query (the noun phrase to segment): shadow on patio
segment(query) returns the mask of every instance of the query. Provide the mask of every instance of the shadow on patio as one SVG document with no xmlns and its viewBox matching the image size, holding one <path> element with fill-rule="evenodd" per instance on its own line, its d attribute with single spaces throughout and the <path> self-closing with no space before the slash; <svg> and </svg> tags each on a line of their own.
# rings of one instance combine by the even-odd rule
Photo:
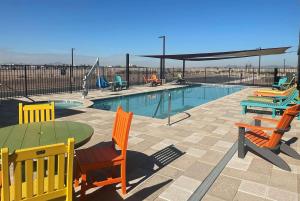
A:
<svg viewBox="0 0 300 201">
<path fill-rule="evenodd" d="M 111 185 L 103 187 L 91 189 L 87 191 L 86 200 L 100 200 L 111 201 L 126 200 L 130 201 L 137 200 L 142 200 L 146 198 L 155 192 L 172 182 L 172 179 L 167 180 L 159 183 L 154 184 L 150 186 L 143 186 L 146 180 L 151 177 L 160 170 L 175 160 L 180 157 L 185 153 L 176 148 L 173 144 L 161 150 L 156 152 L 149 156 L 139 152 L 128 150 L 127 153 L 127 195 L 123 197 L 116 191 L 120 191 L 120 185 Z M 90 173 L 92 178 L 101 180 L 103 177 L 100 171 Z M 110 146 L 110 142 L 102 142 L 100 143 L 93 146 Z M 76 191 L 75 197 L 79 195 L 79 191 Z M 119 170 L 116 176 L 119 176 Z"/>
</svg>

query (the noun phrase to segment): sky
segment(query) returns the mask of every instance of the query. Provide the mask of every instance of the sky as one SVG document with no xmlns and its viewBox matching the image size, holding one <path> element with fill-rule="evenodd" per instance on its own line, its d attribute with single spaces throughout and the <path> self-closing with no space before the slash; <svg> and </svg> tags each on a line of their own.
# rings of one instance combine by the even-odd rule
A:
<svg viewBox="0 0 300 201">
<path fill-rule="evenodd" d="M 54 63 L 71 63 L 70 51 L 75 47 L 75 64 L 91 64 L 95 62 L 96 57 L 100 57 L 100 63 L 104 65 L 125 65 L 125 54 L 129 53 L 131 57 L 130 63 L 138 65 L 151 66 L 159 66 L 158 59 L 143 58 L 136 56 L 144 54 L 162 54 L 162 40 L 158 38 L 161 34 L 166 36 L 166 54 L 192 53 L 254 49 L 259 47 L 266 48 L 285 46 L 293 46 L 288 54 L 273 56 L 266 56 L 262 58 L 262 65 L 282 65 L 285 58 L 287 65 L 295 66 L 297 62 L 298 37 L 300 29 L 300 0 L 253 0 L 249 1 L 233 0 L 153 0 L 149 1 L 133 0 L 41 0 L 0 0 L 0 63 L 29 63 L 33 64 Z M 258 57 L 249 58 L 201 62 L 187 62 L 186 66 L 233 65 L 243 65 L 248 64 L 257 65 Z M 181 62 L 167 60 L 166 67 L 181 66 Z"/>
</svg>

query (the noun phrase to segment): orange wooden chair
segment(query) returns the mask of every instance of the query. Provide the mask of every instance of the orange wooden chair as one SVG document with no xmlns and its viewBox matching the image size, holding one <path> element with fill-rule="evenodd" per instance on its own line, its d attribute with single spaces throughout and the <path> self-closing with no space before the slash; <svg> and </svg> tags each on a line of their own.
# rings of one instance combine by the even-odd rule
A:
<svg viewBox="0 0 300 201">
<path fill-rule="evenodd" d="M 131 112 L 128 113 L 123 111 L 120 105 L 117 110 L 113 129 L 112 138 L 112 146 L 100 147 L 95 146 L 90 148 L 78 150 L 75 150 L 78 167 L 78 171 L 75 177 L 75 186 L 78 186 L 79 182 L 79 178 L 81 177 L 81 198 L 84 198 L 85 192 L 87 189 L 99 186 L 103 186 L 116 183 L 121 183 L 122 193 L 126 195 L 126 157 L 128 137 L 133 113 Z M 114 174 L 106 179 L 107 180 L 101 181 L 94 181 L 90 182 L 87 179 L 87 175 L 89 171 L 97 170 L 110 167 L 114 168 L 114 166 L 120 166 L 120 177 L 113 178 Z M 119 152 L 115 146 L 117 146 L 120 150 Z M 92 180 L 94 178 L 88 178 Z"/>
<path fill-rule="evenodd" d="M 152 74 L 149 80 L 150 81 L 152 86 L 155 86 L 159 84 L 161 85 L 162 84 L 161 80 L 157 78 L 156 74 Z"/>
<path fill-rule="evenodd" d="M 238 158 L 244 158 L 248 147 L 275 165 L 285 170 L 291 171 L 291 170 L 288 164 L 275 153 L 282 152 L 296 159 L 300 159 L 300 155 L 285 142 L 282 138 L 285 132 L 290 131 L 290 125 L 294 118 L 299 114 L 300 110 L 300 104 L 287 108 L 281 118 L 278 120 L 261 117 L 254 117 L 255 125 L 250 125 L 242 123 L 235 123 L 239 128 L 238 151 Z M 277 126 L 275 128 L 265 127 L 261 127 L 261 121 L 265 121 L 268 122 L 273 123 Z M 266 131 L 273 132 L 270 136 Z"/>
</svg>

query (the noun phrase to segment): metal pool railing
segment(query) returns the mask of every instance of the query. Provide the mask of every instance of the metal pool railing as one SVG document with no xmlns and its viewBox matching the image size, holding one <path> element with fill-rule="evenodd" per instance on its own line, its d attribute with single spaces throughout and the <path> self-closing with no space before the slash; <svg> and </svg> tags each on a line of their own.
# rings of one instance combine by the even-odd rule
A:
<svg viewBox="0 0 300 201">
<path fill-rule="evenodd" d="M 171 120 L 172 104 L 172 99 L 171 92 L 168 90 L 164 90 L 161 94 L 160 99 L 157 105 L 154 113 L 152 117 L 153 118 L 155 118 L 157 114 L 159 107 L 161 107 L 161 104 L 164 104 L 162 103 L 163 101 L 163 95 L 164 97 L 165 93 L 168 93 L 168 109 L 167 113 L 168 119 L 168 126 L 171 126 Z"/>
</svg>

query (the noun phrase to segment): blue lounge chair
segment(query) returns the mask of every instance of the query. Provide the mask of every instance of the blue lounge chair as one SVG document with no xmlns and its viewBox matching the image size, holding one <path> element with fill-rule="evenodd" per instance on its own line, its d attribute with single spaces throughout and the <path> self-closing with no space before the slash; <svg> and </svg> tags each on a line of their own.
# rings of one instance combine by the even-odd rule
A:
<svg viewBox="0 0 300 201">
<path fill-rule="evenodd" d="M 259 99 L 258 97 L 256 100 L 245 100 L 241 101 L 240 105 L 242 106 L 242 114 L 246 114 L 247 112 L 248 107 L 268 108 L 272 109 L 272 115 L 273 119 L 276 115 L 276 112 L 279 110 L 283 110 L 287 108 L 289 106 L 298 102 L 296 99 L 298 95 L 298 90 L 294 89 L 288 96 L 280 97 L 275 97 L 270 100 L 272 101 L 265 101 L 265 98 L 264 98 L 260 100 Z M 299 115 L 298 118 L 299 120 Z"/>
<path fill-rule="evenodd" d="M 127 89 L 127 81 L 123 81 L 121 77 L 122 76 L 116 75 L 114 81 L 114 88 L 117 89 L 121 90 L 123 89 Z"/>
<path fill-rule="evenodd" d="M 278 82 L 275 82 L 272 86 L 272 88 L 280 89 L 284 83 L 286 83 L 288 79 L 287 77 L 281 77 Z"/>
<path fill-rule="evenodd" d="M 96 86 L 103 89 L 108 87 L 111 85 L 109 83 L 104 76 L 100 76 L 100 78 L 98 78 L 96 82 Z"/>
</svg>

